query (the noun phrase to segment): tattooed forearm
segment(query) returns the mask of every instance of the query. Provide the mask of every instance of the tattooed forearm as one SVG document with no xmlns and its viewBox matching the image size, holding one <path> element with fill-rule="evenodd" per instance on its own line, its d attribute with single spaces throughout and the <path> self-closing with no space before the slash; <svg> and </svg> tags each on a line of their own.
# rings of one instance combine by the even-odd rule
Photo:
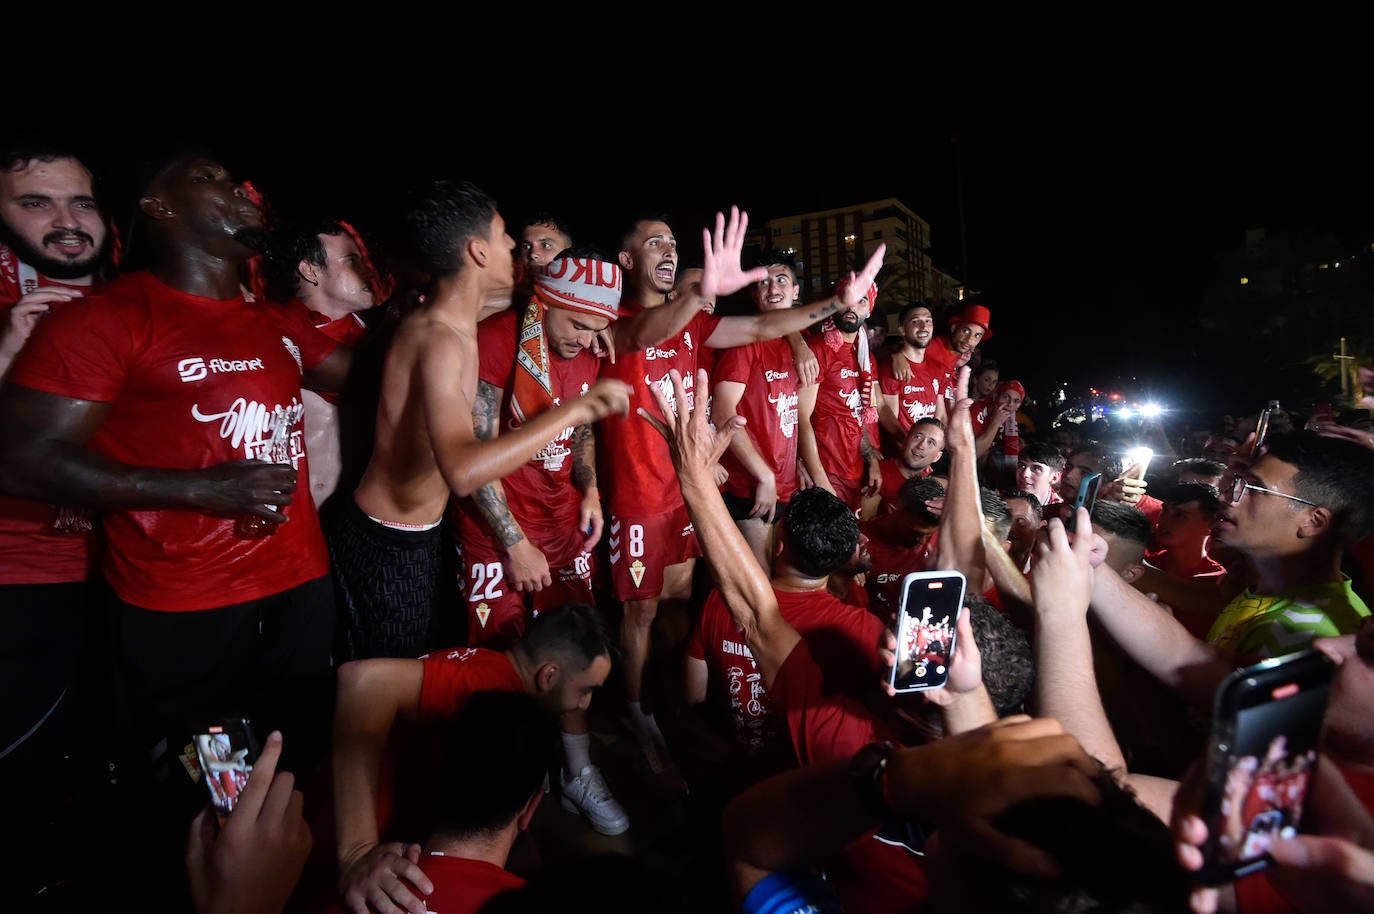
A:
<svg viewBox="0 0 1374 914">
<path fill-rule="evenodd" d="M 571 481 L 580 491 L 585 492 L 597 485 L 595 465 L 595 438 L 590 424 L 583 424 L 576 427 L 570 445 L 573 461 L 571 473 Z"/>
<path fill-rule="evenodd" d="M 503 488 L 497 482 L 482 486 L 473 493 L 473 500 L 495 536 L 502 545 L 508 547 L 520 541 L 524 536 L 523 531 L 510 512 Z"/>
<path fill-rule="evenodd" d="M 495 437 L 498 431 L 501 390 L 494 385 L 479 379 L 472 410 L 475 436 L 482 440 L 490 440 Z"/>
</svg>

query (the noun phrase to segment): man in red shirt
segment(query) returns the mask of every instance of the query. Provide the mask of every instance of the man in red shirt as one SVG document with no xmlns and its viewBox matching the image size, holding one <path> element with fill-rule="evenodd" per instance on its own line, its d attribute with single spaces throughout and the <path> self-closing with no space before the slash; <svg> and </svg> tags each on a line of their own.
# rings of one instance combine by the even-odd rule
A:
<svg viewBox="0 0 1374 914">
<path fill-rule="evenodd" d="M 800 384 L 792 348 L 787 338 L 776 338 L 718 351 L 712 373 L 713 382 L 712 413 L 719 424 L 738 414 L 746 419 L 745 432 L 735 437 L 720 463 L 728 474 L 723 493 L 727 507 L 765 572 L 772 567 L 774 530 L 797 487 L 798 395 Z M 794 307 L 800 290 L 791 260 L 780 257 L 763 264 L 769 276 L 752 287 L 758 313 Z"/>
<path fill-rule="evenodd" d="M 906 431 L 902 449 L 899 456 L 884 458 L 880 463 L 881 482 L 878 495 L 879 500 L 878 515 L 896 508 L 897 493 L 908 478 L 931 476 L 934 466 L 944 457 L 945 427 L 942 421 L 933 417 L 928 417 L 917 421 Z"/>
<path fill-rule="evenodd" d="M 101 509 L 107 546 L 104 565 L 119 637 L 111 648 L 123 713 L 110 729 L 124 738 L 131 782 L 151 765 L 161 781 L 147 801 L 149 840 L 127 842 L 147 852 L 142 878 L 174 893 L 179 882 L 162 877 L 160 865 L 180 870 L 188 814 L 203 803 L 203 787 L 182 776 L 179 756 L 195 727 L 233 711 L 247 714 L 263 732 L 278 729 L 289 735 L 291 769 L 308 773 L 324 753 L 333 689 L 333 600 L 325 546 L 312 500 L 291 497 L 309 479 L 299 392 L 303 386 L 337 389 L 348 369 L 350 352 L 318 332 L 298 311 L 244 299 L 239 270 L 266 240 L 260 212 L 220 164 L 200 153 L 181 153 L 151 164 L 128 247 L 148 265 L 43 318 L 21 352 L 0 395 L 0 423 L 9 431 L 0 447 L 0 488 L 7 492 Z M 268 522 L 270 535 L 245 538 L 236 521 L 245 514 Z M 275 438 L 282 461 L 262 459 Z"/>
<path fill-rule="evenodd" d="M 615 336 L 616 362 L 603 362 L 600 376 L 622 379 L 633 389 L 632 407 L 653 409 L 652 389 L 672 391 L 666 378 L 673 367 L 693 379 L 683 388 L 689 398 L 695 398 L 695 374 L 707 350 L 724 349 L 795 333 L 839 311 L 843 305 L 839 294 L 816 304 L 749 315 L 721 316 L 710 312 L 718 295 L 729 294 L 768 277 L 764 267 L 745 273 L 739 264 L 748 218 L 733 208 L 729 223 L 718 213 L 715 232 L 702 232 L 706 256 L 701 281 L 674 291 L 678 265 L 677 240 L 667 222 L 659 216 L 636 217 L 623 237 L 618 258 L 625 275 L 624 314 L 629 317 L 642 310 L 654 313 L 632 333 L 623 333 L 617 321 Z M 607 540 L 612 596 L 623 604 L 621 631 L 626 696 L 632 725 L 641 750 L 656 773 L 674 780 L 677 772 L 653 713 L 644 710 L 645 672 L 650 659 L 651 632 L 662 600 L 685 611 L 699 547 L 679 489 L 669 450 L 662 438 L 634 414 L 623 420 L 613 417 L 600 426 L 602 478 L 609 517 Z M 864 269 L 864 289 L 881 266 L 886 245 L 879 245 Z"/>
<path fill-rule="evenodd" d="M 948 412 L 943 392 L 949 376 L 946 366 L 935 359 L 927 359 L 927 350 L 934 339 L 934 318 L 930 307 L 920 302 L 913 302 L 904 306 L 898 317 L 902 343 L 890 360 L 881 358 L 877 367 L 881 393 L 880 420 L 883 432 L 894 444 L 901 441 L 907 431 L 916 420 L 929 417 L 945 421 Z M 904 377 L 898 378 L 893 367 L 905 362 Z"/>
<path fill-rule="evenodd" d="M 570 604 L 551 609 L 532 620 L 521 637 L 502 652 L 483 647 L 463 647 L 429 653 L 419 658 L 371 658 L 347 662 L 340 667 L 337 711 L 332 747 L 336 850 L 340 876 L 339 889 L 344 905 L 353 912 L 380 909 L 393 902 L 413 910 L 435 887 L 417 861 L 426 808 L 445 778 L 431 749 L 436 727 L 452 719 L 475 694 L 490 689 L 529 693 L 559 715 L 588 710 L 593 694 L 610 675 L 614 644 L 595 606 Z M 565 792 L 564 807 L 573 809 Z"/>
<path fill-rule="evenodd" d="M 350 228 L 334 220 L 318 220 L 307 224 L 290 226 L 275 233 L 272 249 L 265 261 L 274 297 L 306 311 L 315 327 L 333 340 L 356 348 L 369 328 L 361 315 L 376 305 L 378 275 Z M 311 495 L 318 509 L 335 490 L 343 473 L 339 396 L 336 392 L 301 391 L 306 410 L 306 445 L 311 457 Z"/>
<path fill-rule="evenodd" d="M 0 722 L 0 846 L 22 855 L 35 848 L 33 866 L 20 857 L 11 871 L 41 881 L 49 858 L 35 847 L 45 842 L 43 826 L 53 820 L 52 811 L 71 805 L 58 799 L 70 793 L 74 774 L 63 760 L 68 754 L 85 762 L 89 741 L 78 737 L 76 715 L 103 686 L 84 682 L 91 669 L 85 660 L 94 594 L 89 583 L 98 545 L 90 512 L 28 498 L 0 495 L 0 603 L 6 607 L 7 633 L 0 651 L 0 693 L 6 696 Z M 96 204 L 92 175 L 79 158 L 65 149 L 30 148 L 0 152 L 0 378 L 5 378 L 14 359 L 43 315 L 53 313 L 98 287 L 108 266 L 109 229 Z"/>
<path fill-rule="evenodd" d="M 877 387 L 873 361 L 863 328 L 876 299 L 876 286 L 870 281 L 853 304 L 825 324 L 822 331 L 807 340 L 820 365 L 817 385 L 803 388 L 799 397 L 800 455 L 812 483 L 836 495 L 859 516 L 866 496 L 876 495 L 880 482 L 880 453 L 874 439 L 878 429 Z M 836 289 L 853 298 L 852 284 L 844 280 Z"/>
</svg>

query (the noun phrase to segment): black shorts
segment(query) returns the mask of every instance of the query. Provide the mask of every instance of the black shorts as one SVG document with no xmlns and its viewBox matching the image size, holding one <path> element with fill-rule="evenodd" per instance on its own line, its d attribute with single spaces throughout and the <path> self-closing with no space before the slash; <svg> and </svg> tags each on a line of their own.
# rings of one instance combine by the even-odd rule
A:
<svg viewBox="0 0 1374 914">
<path fill-rule="evenodd" d="M 722 497 L 732 519 L 739 521 L 750 519 L 749 515 L 754 506 L 754 498 L 747 498 L 723 492 Z M 785 514 L 786 503 L 777 502 L 770 518 L 766 521 L 771 524 L 777 524 Z"/>
</svg>

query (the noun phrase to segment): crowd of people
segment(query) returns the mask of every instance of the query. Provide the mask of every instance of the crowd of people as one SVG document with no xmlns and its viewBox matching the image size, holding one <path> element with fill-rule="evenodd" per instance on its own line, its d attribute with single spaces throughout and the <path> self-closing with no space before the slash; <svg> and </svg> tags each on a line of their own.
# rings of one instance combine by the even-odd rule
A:
<svg viewBox="0 0 1374 914">
<path fill-rule="evenodd" d="M 121 177 L 134 198 L 106 201 L 79 150 L 36 145 L 0 153 L 0 584 L 9 626 L 0 667 L 0 849 L 6 910 L 265 912 L 525 911 L 572 904 L 615 910 L 864 911 L 1355 911 L 1374 905 L 1374 624 L 1361 596 L 1374 568 L 1374 444 L 1368 430 L 1278 411 L 1186 429 L 1037 420 L 1011 345 L 987 355 L 995 315 L 982 303 L 879 302 L 886 246 L 877 242 L 828 292 L 806 301 L 797 265 L 780 252 L 747 251 L 749 215 L 734 208 L 701 229 L 702 261 L 685 264 L 667 215 L 627 214 L 620 236 L 589 245 L 563 214 L 531 210 L 512 223 L 480 185 L 450 177 L 421 182 L 396 206 L 407 237 L 388 250 L 333 212 L 279 212 L 209 153 L 176 148 Z M 1209 841 L 1201 788 L 1215 691 L 1236 668 L 1310 647 L 1330 657 L 1335 676 L 1300 833 L 1275 840 L 1267 869 L 1218 886 L 1196 882 Z M 654 795 L 689 802 L 713 840 L 692 852 L 691 886 L 657 885 L 633 855 L 551 854 L 532 833 L 548 796 L 590 831 L 609 838 L 639 829 L 593 730 L 609 721 L 624 734 Z M 942 687 L 896 694 L 888 683 L 908 574 L 957 572 L 966 587 Z M 250 722 L 249 752 L 210 735 L 240 719 Z"/>
</svg>

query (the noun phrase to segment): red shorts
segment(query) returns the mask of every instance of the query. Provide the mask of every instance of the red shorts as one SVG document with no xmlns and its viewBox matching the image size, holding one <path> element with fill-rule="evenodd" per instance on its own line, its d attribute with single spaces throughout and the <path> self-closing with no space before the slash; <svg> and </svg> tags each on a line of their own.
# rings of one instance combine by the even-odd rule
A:
<svg viewBox="0 0 1374 914">
<path fill-rule="evenodd" d="M 586 534 L 573 523 L 567 527 L 530 536 L 530 541 L 545 554 L 553 581 L 551 585 L 533 593 L 517 592 L 508 585 L 504 552 L 491 537 L 472 537 L 463 541 L 461 590 L 468 603 L 468 646 L 481 646 L 501 649 L 524 635 L 527 618 L 537 616 L 540 611 L 564 603 L 575 602 L 595 604 L 592 586 L 593 557 L 582 549 Z"/>
<path fill-rule="evenodd" d="M 606 531 L 613 596 L 620 601 L 657 599 L 662 592 L 664 569 L 702 555 L 685 505 L 680 504 L 675 510 L 663 514 L 642 516 L 609 516 Z"/>
</svg>

